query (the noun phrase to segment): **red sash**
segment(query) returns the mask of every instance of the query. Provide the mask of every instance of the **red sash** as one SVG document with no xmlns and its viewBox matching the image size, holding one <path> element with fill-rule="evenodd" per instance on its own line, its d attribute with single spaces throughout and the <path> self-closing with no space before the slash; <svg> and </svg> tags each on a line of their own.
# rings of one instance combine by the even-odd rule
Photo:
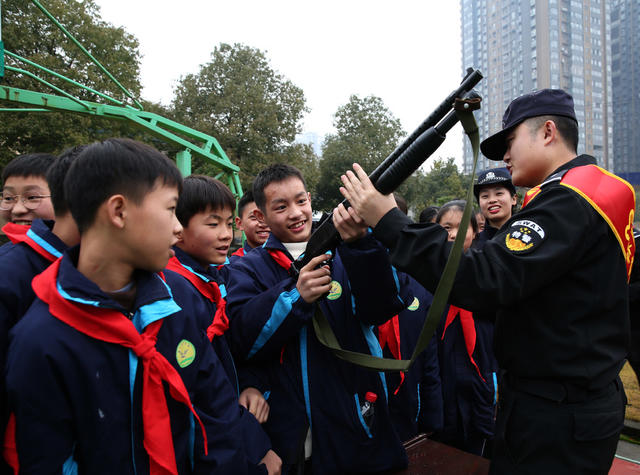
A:
<svg viewBox="0 0 640 475">
<path fill-rule="evenodd" d="M 30 228 L 28 225 L 20 225 L 12 223 L 8 223 L 1 229 L 5 234 L 14 244 L 22 242 L 31 248 L 37 253 L 42 256 L 50 262 L 54 262 L 58 257 L 49 252 L 37 243 L 27 234 Z"/>
<path fill-rule="evenodd" d="M 629 279 L 635 252 L 635 242 L 633 236 L 633 226 L 635 207 L 635 193 L 630 184 L 618 177 L 595 165 L 588 165 L 570 169 L 566 172 L 561 181 L 561 185 L 568 187 L 582 196 L 600 214 L 610 227 L 619 242 L 627 268 L 627 275 Z"/>
<path fill-rule="evenodd" d="M 610 227 L 619 242 L 627 268 L 627 275 L 629 279 L 635 252 L 635 242 L 633 236 L 633 226 L 635 207 L 635 193 L 631 185 L 624 180 L 595 165 L 591 164 L 570 169 L 563 175 L 560 184 L 574 191 L 584 198 L 602 217 Z M 528 191 L 523 202 L 522 209 L 539 194 L 542 185 L 538 185 Z"/>
<path fill-rule="evenodd" d="M 245 254 L 244 248 L 242 247 L 241 247 L 235 251 L 230 255 L 234 256 L 243 257 Z"/>
<path fill-rule="evenodd" d="M 169 261 L 166 268 L 179 274 L 185 278 L 199 291 L 202 296 L 215 303 L 216 307 L 216 311 L 212 322 L 207 331 L 207 336 L 211 342 L 215 336 L 223 335 L 229 327 L 229 321 L 225 311 L 226 302 L 222 297 L 218 284 L 214 281 L 205 281 L 183 266 L 180 262 L 178 258 L 174 256 Z"/>
<path fill-rule="evenodd" d="M 142 403 L 144 438 L 144 446 L 149 456 L 151 475 L 178 474 L 177 469 L 168 408 L 163 385 L 166 383 L 173 398 L 187 406 L 199 424 L 203 434 L 205 455 L 207 451 L 207 436 L 204 426 L 191 403 L 188 392 L 178 372 L 155 347 L 158 333 L 164 320 L 158 320 L 148 325 L 141 335 L 131 321 L 122 313 L 112 309 L 92 307 L 88 310 L 86 305 L 68 301 L 59 294 L 56 287 L 56 282 L 60 264 L 58 260 L 42 273 L 34 278 L 32 285 L 37 296 L 49 305 L 49 310 L 52 315 L 73 328 L 90 337 L 98 340 L 116 344 L 129 348 L 142 360 L 143 375 Z"/>
<path fill-rule="evenodd" d="M 470 361 L 477 371 L 481 379 L 486 383 L 486 381 L 482 375 L 472 355 L 475 349 L 476 339 L 476 332 L 472 312 L 450 305 L 448 313 L 445 322 L 444 328 L 441 339 L 444 340 L 446 330 L 458 314 L 460 315 L 460 320 L 466 348 Z"/>
<path fill-rule="evenodd" d="M 526 192 L 524 197 L 522 207 L 520 208 L 523 208 L 534 198 L 540 193 L 541 189 L 541 185 L 537 185 Z"/>
</svg>

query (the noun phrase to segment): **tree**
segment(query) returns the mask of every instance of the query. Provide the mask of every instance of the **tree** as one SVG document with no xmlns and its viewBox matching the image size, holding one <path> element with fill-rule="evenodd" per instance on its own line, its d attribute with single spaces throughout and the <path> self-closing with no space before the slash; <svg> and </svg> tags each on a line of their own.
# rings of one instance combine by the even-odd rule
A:
<svg viewBox="0 0 640 475">
<path fill-rule="evenodd" d="M 264 52 L 241 44 L 230 45 L 222 43 L 214 49 L 209 63 L 202 65 L 199 73 L 187 75 L 180 80 L 176 90 L 173 106 L 176 118 L 187 125 L 216 137 L 222 147 L 233 163 L 241 167 L 241 179 L 245 188 L 259 170 L 271 163 L 293 159 L 294 162 L 304 162 L 307 151 L 294 144 L 296 134 L 300 132 L 302 115 L 307 111 L 303 91 L 288 80 L 273 70 Z M 194 172 L 207 173 L 211 165 L 200 160 L 194 160 Z"/>
<path fill-rule="evenodd" d="M 341 174 L 350 169 L 353 162 L 358 162 L 369 173 L 387 157 L 396 147 L 405 133 L 399 120 L 393 116 L 379 97 L 369 96 L 362 99 L 356 95 L 352 95 L 346 104 L 338 108 L 333 124 L 338 132 L 326 136 L 323 146 L 322 158 L 319 165 L 319 179 L 314 200 L 314 208 L 329 210 L 342 200 L 339 190 Z"/>
<path fill-rule="evenodd" d="M 456 199 L 464 199 L 470 182 L 471 178 L 460 173 L 453 158 L 442 159 L 438 158 L 433 163 L 432 169 L 426 173 L 419 170 L 402 185 L 397 191 L 407 200 L 409 207 L 418 213 L 427 206 L 440 206 L 449 201 Z"/>
<path fill-rule="evenodd" d="M 124 94 L 38 9 L 29 0 L 2 0 L 2 37 L 6 50 L 19 55 L 120 100 L 125 100 Z M 102 139 L 112 136 L 130 136 L 139 138 L 139 134 L 130 123 L 77 114 L 56 112 L 39 113 L 25 112 L 5 112 L 0 114 L 0 167 L 4 165 L 17 154 L 36 151 L 57 153 L 70 146 Z M 78 1 L 48 0 L 46 7 L 84 47 L 106 67 L 120 83 L 136 96 L 140 93 L 138 40 L 132 34 L 101 20 L 99 8 L 93 0 Z M 6 64 L 28 70 L 81 99 L 101 102 L 94 94 L 68 84 L 63 81 L 13 59 L 8 59 Z M 6 70 L 5 76 L 0 82 L 7 86 L 58 94 L 44 85 L 28 77 Z M 15 102 L 2 101 L 0 107 L 18 107 Z"/>
</svg>

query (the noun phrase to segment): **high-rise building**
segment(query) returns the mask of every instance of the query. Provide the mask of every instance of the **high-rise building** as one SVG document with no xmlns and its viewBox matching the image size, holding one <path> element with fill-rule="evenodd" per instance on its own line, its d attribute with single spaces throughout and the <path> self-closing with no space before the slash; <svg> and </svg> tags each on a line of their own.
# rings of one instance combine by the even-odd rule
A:
<svg viewBox="0 0 640 475">
<path fill-rule="evenodd" d="M 462 68 L 473 67 L 480 69 L 486 77 L 477 88 L 483 97 L 482 109 L 476 113 L 482 139 L 500 130 L 503 111 L 511 100 L 520 95 L 543 88 L 561 88 L 573 94 L 580 132 L 578 152 L 591 154 L 597 158 L 599 164 L 608 169 L 614 169 L 612 147 L 612 96 L 609 72 L 611 68 L 609 18 L 610 0 L 461 0 Z M 469 145 L 465 142 L 463 163 L 464 173 L 470 173 L 472 165 L 472 153 Z M 479 169 L 495 166 L 495 162 L 482 157 L 478 165 Z"/>
<path fill-rule="evenodd" d="M 640 5 L 637 0 L 612 0 L 611 5 L 611 61 L 613 109 L 613 140 L 614 146 L 613 153 L 615 165 L 614 169 L 615 173 L 636 185 L 640 185 L 640 134 L 637 129 L 640 119 Z"/>
</svg>

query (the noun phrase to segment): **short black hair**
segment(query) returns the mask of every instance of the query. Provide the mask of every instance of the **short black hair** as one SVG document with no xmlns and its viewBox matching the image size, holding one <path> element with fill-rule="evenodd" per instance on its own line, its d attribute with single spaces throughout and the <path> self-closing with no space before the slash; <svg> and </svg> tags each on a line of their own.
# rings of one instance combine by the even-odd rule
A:
<svg viewBox="0 0 640 475">
<path fill-rule="evenodd" d="M 238 216 L 241 218 L 245 207 L 250 203 L 255 202 L 255 201 L 252 190 L 247 190 L 243 195 L 238 202 L 237 209 Z"/>
<path fill-rule="evenodd" d="M 192 175 L 184 179 L 183 184 L 183 188 L 181 192 L 176 210 L 176 215 L 183 227 L 187 227 L 191 218 L 197 213 L 205 211 L 210 207 L 212 210 L 228 208 L 233 212 L 236 205 L 235 199 L 229 188 L 219 180 L 205 175 Z"/>
<path fill-rule="evenodd" d="M 539 116 L 528 119 L 530 126 L 530 130 L 537 131 L 547 120 L 551 120 L 556 124 L 556 128 L 566 144 L 573 152 L 577 152 L 579 137 L 578 123 L 570 117 L 551 115 L 546 115 L 544 116 Z"/>
<path fill-rule="evenodd" d="M 297 168 L 286 164 L 274 164 L 259 172 L 253 184 L 253 194 L 257 207 L 264 213 L 266 210 L 266 198 L 263 190 L 272 182 L 280 182 L 292 177 L 300 178 L 306 191 L 307 187 L 301 171 Z"/>
<path fill-rule="evenodd" d="M 174 186 L 180 191 L 182 187 L 182 178 L 178 169 L 172 161 L 153 147 L 140 142 L 124 138 L 112 138 L 91 144 L 84 149 L 70 167 L 64 182 L 64 192 L 69 208 L 81 234 L 85 232 L 94 222 L 98 209 L 110 196 L 121 194 L 137 204 L 141 203 L 149 192 L 153 190 L 159 179 L 165 185 Z"/>
<path fill-rule="evenodd" d="M 403 196 L 396 192 L 393 193 L 393 195 L 397 206 L 406 216 L 408 213 L 408 208 L 407 203 Z"/>
<path fill-rule="evenodd" d="M 439 207 L 435 206 L 430 206 L 422 210 L 422 211 L 419 216 L 419 223 L 430 223 L 437 216 L 439 209 Z"/>
<path fill-rule="evenodd" d="M 64 183 L 67 173 L 73 162 L 86 147 L 86 145 L 79 145 L 67 149 L 61 153 L 47 170 L 46 178 L 49 188 L 54 211 L 56 216 L 64 216 L 69 210 L 68 204 L 65 198 L 64 187 Z"/>
<path fill-rule="evenodd" d="M 25 177 L 32 176 L 46 178 L 47 170 L 57 158 L 55 155 L 47 153 L 31 153 L 18 156 L 8 163 L 6 167 L 3 169 L 2 176 L 3 183 L 10 177 L 14 176 L 21 177 Z"/>
<path fill-rule="evenodd" d="M 463 213 L 466 205 L 466 200 L 453 200 L 448 202 L 441 206 L 437 214 L 436 219 L 436 223 L 440 223 L 442 218 L 448 211 L 455 210 Z M 472 212 L 470 218 L 470 223 L 472 227 L 474 234 L 478 234 L 479 228 L 478 223 L 476 217 L 475 212 Z"/>
</svg>

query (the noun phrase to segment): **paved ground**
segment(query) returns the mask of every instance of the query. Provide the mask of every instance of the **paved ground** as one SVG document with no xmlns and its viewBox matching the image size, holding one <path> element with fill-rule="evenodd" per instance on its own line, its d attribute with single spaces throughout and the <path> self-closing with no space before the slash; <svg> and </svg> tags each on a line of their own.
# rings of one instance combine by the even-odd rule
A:
<svg viewBox="0 0 640 475">
<path fill-rule="evenodd" d="M 615 460 L 609 475 L 625 475 L 640 474 L 640 445 L 621 440 L 618 445 Z M 640 423 L 628 420 L 626 420 L 623 434 L 627 435 L 635 439 L 640 439 Z"/>
</svg>

